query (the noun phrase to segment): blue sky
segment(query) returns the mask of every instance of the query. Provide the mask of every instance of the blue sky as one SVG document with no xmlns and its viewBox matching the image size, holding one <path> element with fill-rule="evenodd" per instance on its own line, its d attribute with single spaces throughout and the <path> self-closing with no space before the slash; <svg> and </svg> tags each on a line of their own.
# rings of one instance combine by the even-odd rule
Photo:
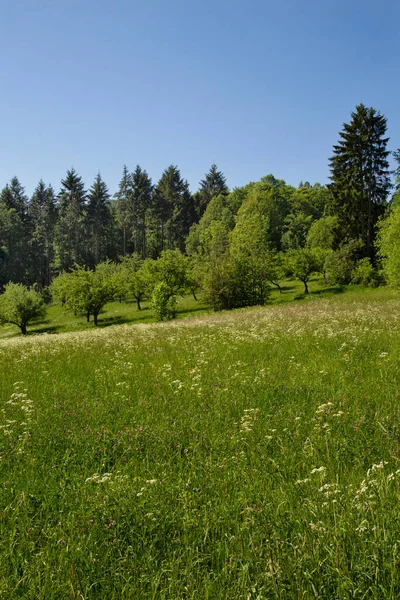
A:
<svg viewBox="0 0 400 600">
<path fill-rule="evenodd" d="M 0 188 L 16 173 L 30 195 L 41 177 L 58 190 L 61 179 L 72 165 L 83 177 L 88 188 L 99 170 L 114 194 L 125 163 L 132 171 L 138 163 L 157 181 L 168 164 L 176 164 L 194 191 L 213 162 L 225 173 L 230 187 L 242 185 L 271 173 L 295 186 L 302 180 L 328 182 L 328 159 L 343 123 L 349 121 L 351 112 L 360 101 L 387 116 L 391 150 L 400 147 L 399 75 L 400 55 L 400 2 L 396 0 L 280 0 L 145 0 L 0 0 Z"/>
</svg>

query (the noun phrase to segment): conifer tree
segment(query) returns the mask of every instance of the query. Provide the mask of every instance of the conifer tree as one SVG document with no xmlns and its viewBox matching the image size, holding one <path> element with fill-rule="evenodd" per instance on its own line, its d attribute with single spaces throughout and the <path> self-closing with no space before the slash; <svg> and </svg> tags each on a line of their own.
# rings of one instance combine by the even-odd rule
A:
<svg viewBox="0 0 400 600">
<path fill-rule="evenodd" d="M 62 187 L 58 197 L 58 204 L 59 216 L 56 233 L 57 267 L 61 270 L 68 270 L 75 264 L 84 264 L 86 259 L 86 251 L 87 247 L 86 240 L 86 194 L 83 181 L 73 168 L 67 172 L 66 178 L 62 182 Z"/>
<path fill-rule="evenodd" d="M 55 203 L 55 195 L 52 186 L 46 186 L 44 182 L 40 180 L 35 190 L 28 207 L 29 238 L 30 258 L 30 278 L 32 282 L 36 282 L 40 287 L 48 286 L 51 282 L 51 271 L 54 260 L 54 237 L 57 214 Z"/>
<path fill-rule="evenodd" d="M 212 164 L 209 172 L 206 174 L 204 179 L 200 181 L 200 186 L 198 194 L 196 197 L 197 203 L 198 217 L 200 218 L 204 212 L 208 204 L 213 197 L 220 194 L 228 194 L 229 190 L 226 184 L 226 179 L 222 172 L 218 170 L 216 164 Z"/>
<path fill-rule="evenodd" d="M 130 252 L 131 248 L 129 243 L 131 236 L 131 226 L 133 217 L 132 214 L 131 200 L 132 182 L 132 176 L 126 165 L 124 165 L 123 172 L 118 191 L 114 194 L 115 204 L 115 211 L 118 223 L 122 234 L 121 249 L 123 255 Z"/>
<path fill-rule="evenodd" d="M 182 178 L 179 170 L 176 166 L 170 165 L 163 173 L 155 189 L 153 205 L 153 215 L 155 219 L 155 227 L 156 241 L 155 245 L 157 254 L 166 249 L 184 249 L 185 239 L 189 231 L 191 225 L 195 222 L 196 218 L 195 209 L 188 182 Z"/>
<path fill-rule="evenodd" d="M 100 173 L 98 173 L 93 184 L 88 193 L 87 212 L 86 220 L 88 237 L 88 256 L 87 265 L 93 267 L 108 258 L 108 254 L 111 235 L 111 223 L 112 217 L 110 207 L 110 196 L 107 185 L 102 179 Z"/>
<path fill-rule="evenodd" d="M 140 255 L 143 259 L 146 258 L 146 221 L 148 209 L 151 207 L 153 188 L 151 179 L 146 171 L 141 169 L 138 164 L 131 176 L 131 186 L 130 199 L 132 219 L 132 234 L 134 245 L 134 251 Z"/>
<path fill-rule="evenodd" d="M 375 227 L 379 217 L 383 214 L 391 185 L 390 180 L 387 145 L 389 138 L 385 137 L 387 125 L 386 118 L 374 109 L 360 104 L 351 115 L 351 120 L 349 124 L 344 123 L 338 144 L 334 146 L 333 155 L 330 160 L 331 178 L 332 182 L 330 186 L 332 196 L 331 211 L 338 216 L 339 224 L 336 242 L 337 246 L 351 239 L 362 239 L 364 256 L 372 256 L 375 231 Z"/>
</svg>

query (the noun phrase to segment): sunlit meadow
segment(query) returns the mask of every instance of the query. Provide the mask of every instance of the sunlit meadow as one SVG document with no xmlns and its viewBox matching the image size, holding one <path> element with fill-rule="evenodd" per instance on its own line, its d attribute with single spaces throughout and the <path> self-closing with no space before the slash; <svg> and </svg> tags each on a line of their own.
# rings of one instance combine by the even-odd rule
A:
<svg viewBox="0 0 400 600">
<path fill-rule="evenodd" d="M 0 597 L 6 599 L 204 599 L 217 600 L 396 598 L 400 597 L 400 299 L 393 292 L 377 291 L 339 294 L 335 297 L 198 317 L 165 324 L 122 325 L 87 331 L 0 340 L 0 467 L 1 471 L 0 540 Z"/>
</svg>

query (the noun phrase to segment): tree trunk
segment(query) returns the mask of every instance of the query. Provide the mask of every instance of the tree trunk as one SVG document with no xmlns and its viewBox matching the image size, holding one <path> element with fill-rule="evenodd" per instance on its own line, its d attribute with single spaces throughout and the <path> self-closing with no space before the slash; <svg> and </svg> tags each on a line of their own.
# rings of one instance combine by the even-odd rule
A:
<svg viewBox="0 0 400 600">
<path fill-rule="evenodd" d="M 94 325 L 97 326 L 98 324 L 98 313 L 94 313 L 93 315 L 94 321 Z"/>
<path fill-rule="evenodd" d="M 303 280 L 303 283 L 305 288 L 304 292 L 305 294 L 309 294 L 309 288 L 308 290 L 307 280 Z"/>
<path fill-rule="evenodd" d="M 27 335 L 27 325 L 26 323 L 22 323 L 20 326 L 21 331 L 23 335 Z"/>
<path fill-rule="evenodd" d="M 140 299 L 141 298 L 136 298 L 136 301 L 138 310 L 141 310 Z"/>
</svg>

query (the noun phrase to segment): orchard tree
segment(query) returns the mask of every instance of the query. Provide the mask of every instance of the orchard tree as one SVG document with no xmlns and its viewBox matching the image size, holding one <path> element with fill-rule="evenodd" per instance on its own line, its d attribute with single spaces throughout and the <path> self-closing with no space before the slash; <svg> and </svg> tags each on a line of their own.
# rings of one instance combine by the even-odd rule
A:
<svg viewBox="0 0 400 600">
<path fill-rule="evenodd" d="M 27 327 L 33 320 L 44 319 L 46 312 L 46 308 L 41 294 L 21 284 L 9 282 L 5 287 L 5 291 L 0 297 L 0 323 L 10 323 L 19 327 L 23 335 L 27 335 Z"/>
<path fill-rule="evenodd" d="M 389 192 L 391 187 L 387 145 L 389 138 L 385 136 L 387 127 L 387 119 L 374 109 L 360 104 L 351 115 L 351 120 L 349 124 L 344 123 L 338 144 L 334 145 L 332 158 L 330 160 L 331 177 L 332 182 L 330 186 L 332 196 L 331 207 L 332 214 L 337 215 L 339 226 L 337 230 L 336 247 L 352 239 L 361 239 L 363 246 L 363 255 L 373 257 L 375 230 L 378 219 L 385 211 Z"/>
<path fill-rule="evenodd" d="M 309 295 L 308 283 L 312 274 L 320 271 L 320 266 L 317 255 L 310 249 L 305 248 L 303 249 L 294 249 L 286 253 L 286 258 L 288 271 L 297 279 L 299 279 L 304 285 L 304 293 Z"/>
<path fill-rule="evenodd" d="M 85 314 L 88 322 L 90 322 L 90 318 L 93 314 L 94 324 L 98 326 L 98 316 L 106 304 L 113 299 L 114 292 L 112 280 L 110 276 L 110 272 L 109 263 L 100 263 L 97 267 L 95 271 L 87 270 L 84 267 L 76 265 L 74 269 L 69 273 L 65 273 L 61 274 L 62 280 L 60 284 L 55 279 L 51 287 L 53 296 L 62 302 L 65 310 L 73 312 L 74 315 Z"/>
</svg>

